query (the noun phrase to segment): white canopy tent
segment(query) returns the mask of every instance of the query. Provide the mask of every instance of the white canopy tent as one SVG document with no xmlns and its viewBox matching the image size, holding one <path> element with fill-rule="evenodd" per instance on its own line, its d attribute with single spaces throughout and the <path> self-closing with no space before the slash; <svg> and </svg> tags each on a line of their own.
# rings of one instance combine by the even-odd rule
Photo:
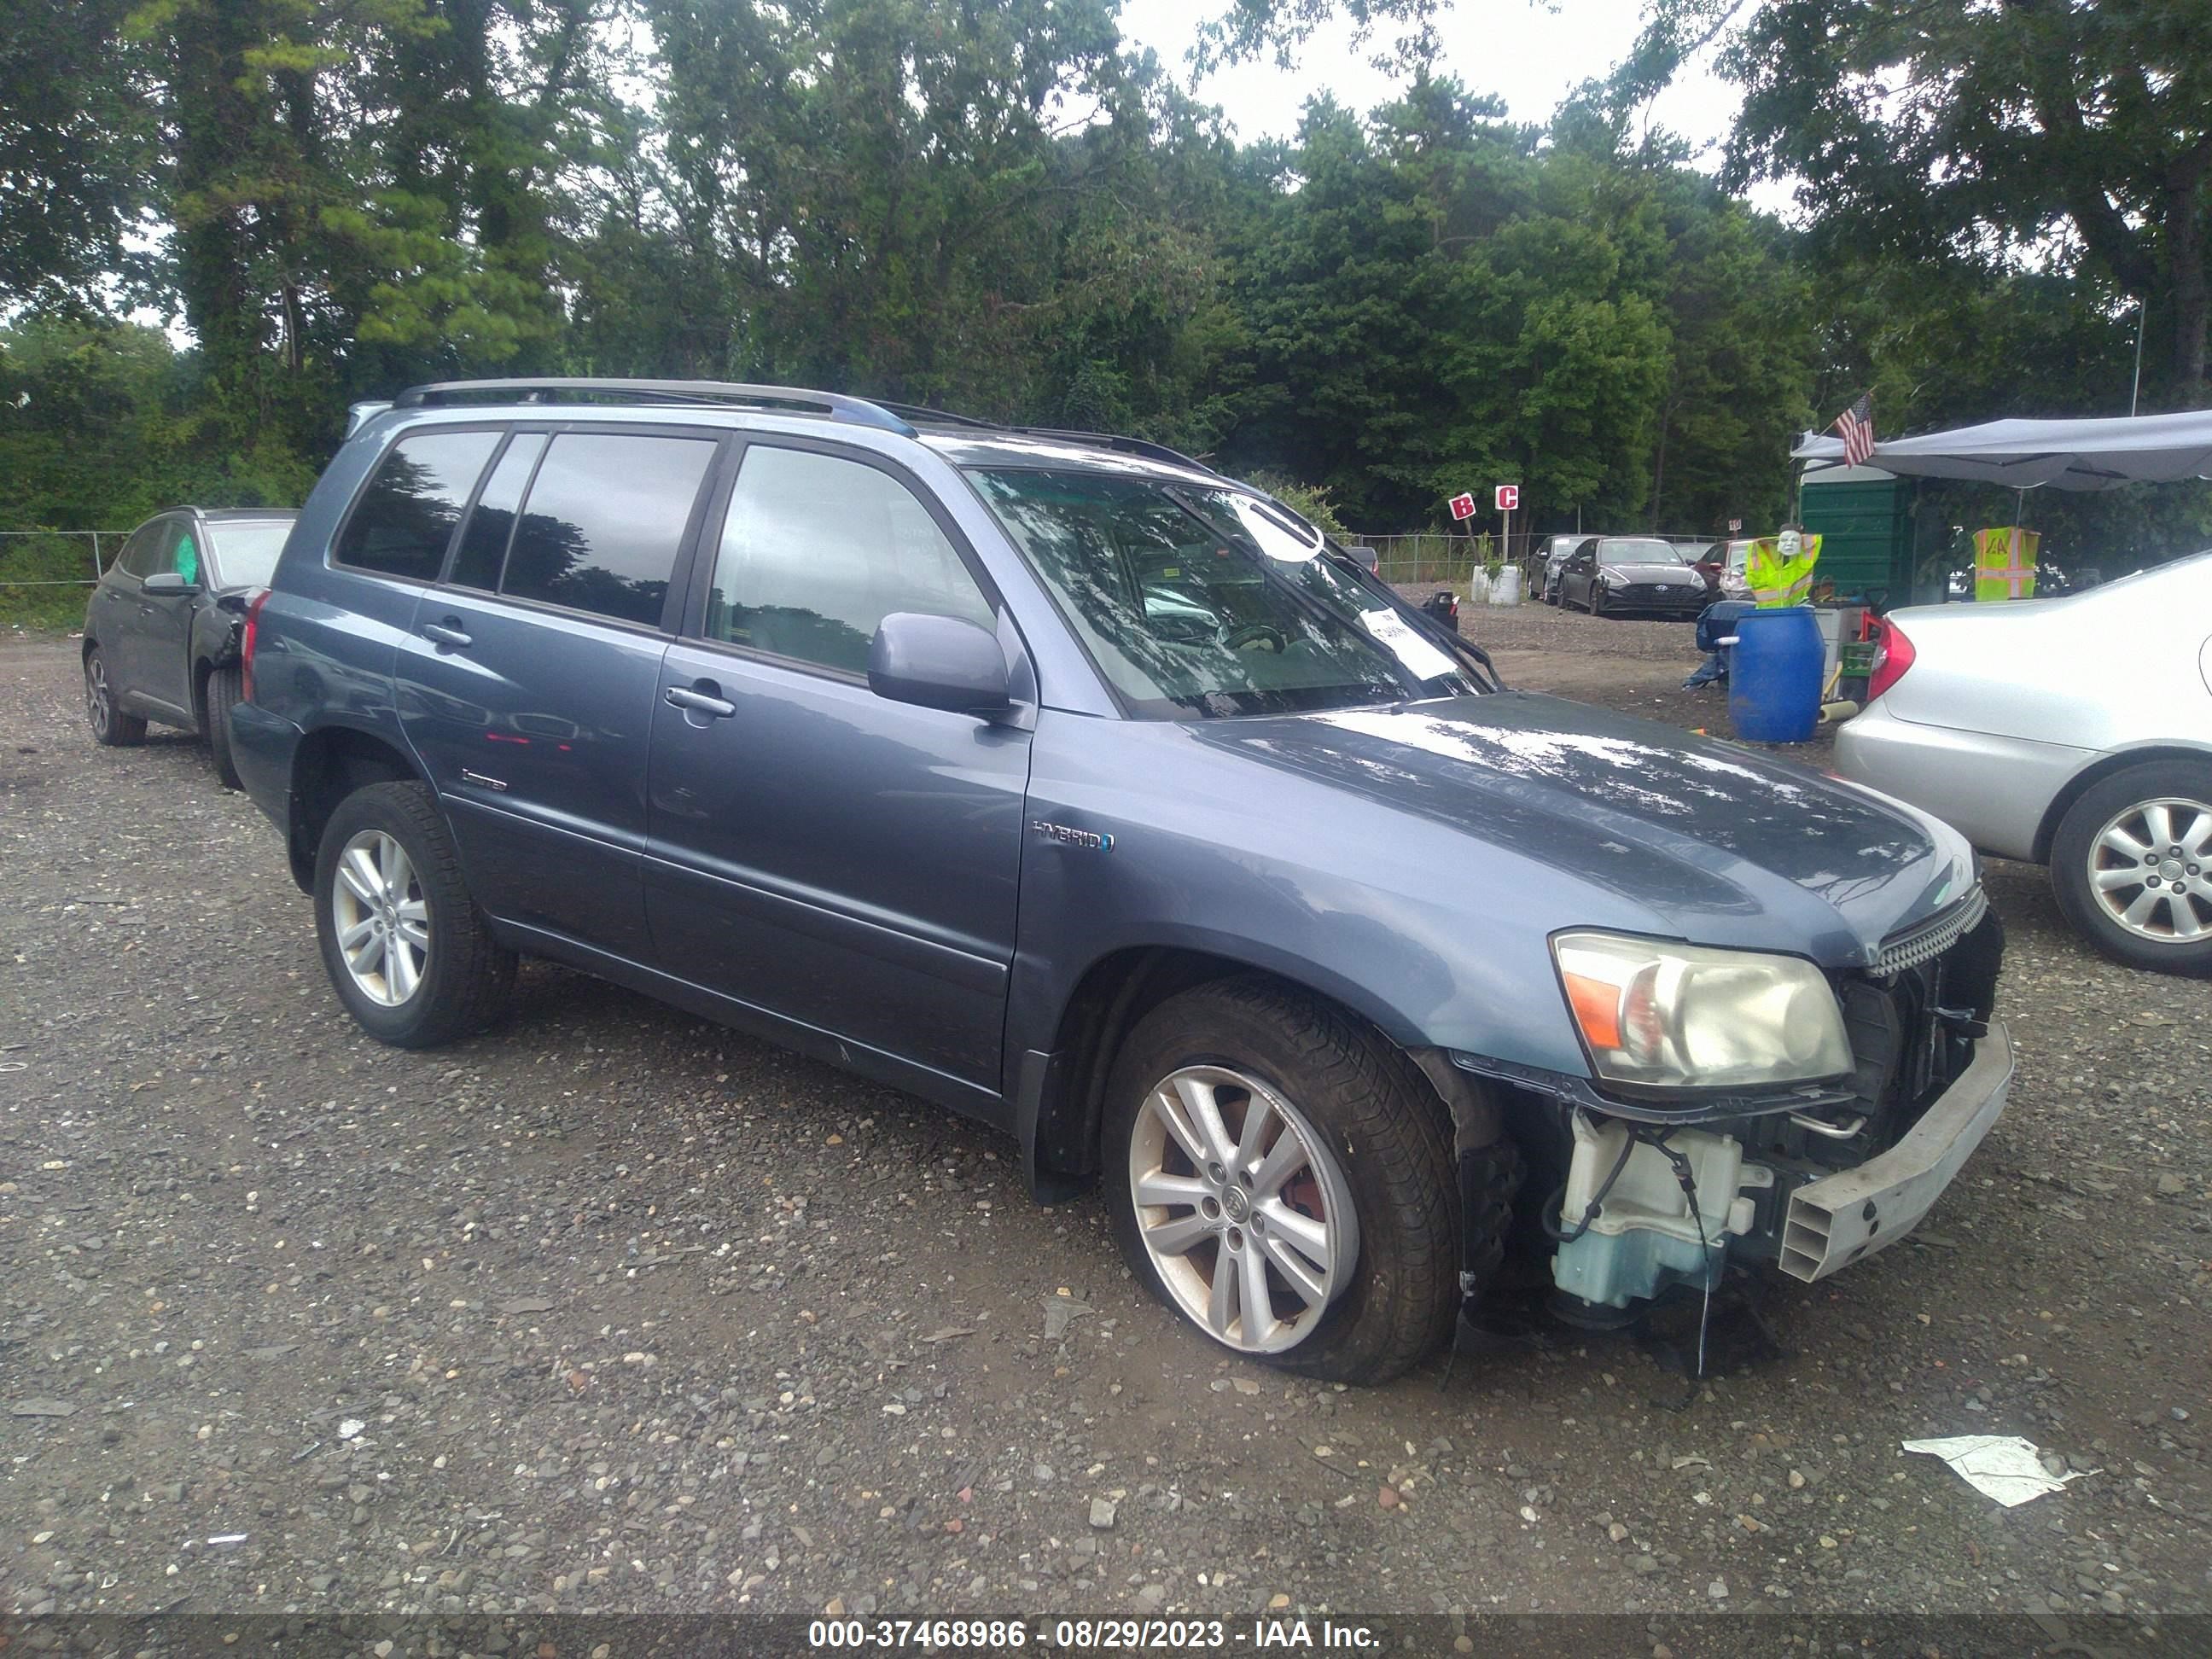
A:
<svg viewBox="0 0 2212 1659">
<path fill-rule="evenodd" d="M 1955 479 L 2022 489 L 2049 485 L 2069 490 L 2100 490 L 2133 482 L 2169 483 L 2212 477 L 2212 409 L 2147 416 L 2075 420 L 2012 419 L 1875 443 L 1869 463 L 1893 474 Z M 1793 451 L 1809 482 L 1827 469 L 1844 466 L 1842 439 L 1808 431 Z"/>
</svg>

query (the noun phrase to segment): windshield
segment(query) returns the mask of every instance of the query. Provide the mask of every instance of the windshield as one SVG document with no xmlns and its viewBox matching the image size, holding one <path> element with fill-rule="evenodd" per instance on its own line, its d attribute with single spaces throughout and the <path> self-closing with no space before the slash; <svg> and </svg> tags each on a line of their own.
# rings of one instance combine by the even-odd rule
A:
<svg viewBox="0 0 2212 1659">
<path fill-rule="evenodd" d="M 1626 538 L 1601 542 L 1599 548 L 1599 559 L 1607 565 L 1662 564 L 1680 564 L 1684 562 L 1681 554 L 1674 545 L 1656 538 Z"/>
<path fill-rule="evenodd" d="M 270 580 L 292 523 L 289 520 L 225 522 L 210 526 L 222 581 L 227 586 L 265 586 Z"/>
<path fill-rule="evenodd" d="M 1239 491 L 1078 471 L 977 469 L 969 475 L 987 504 L 1053 593 L 1100 669 L 1135 713 L 1152 718 L 1206 717 L 1336 708 L 1478 690 L 1455 659 L 1325 549 L 1317 534 L 1288 514 Z"/>
</svg>

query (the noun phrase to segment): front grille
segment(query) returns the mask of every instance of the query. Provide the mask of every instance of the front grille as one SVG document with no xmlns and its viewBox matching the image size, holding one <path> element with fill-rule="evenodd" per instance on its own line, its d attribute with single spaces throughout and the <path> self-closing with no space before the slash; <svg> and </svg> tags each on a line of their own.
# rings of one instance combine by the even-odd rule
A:
<svg viewBox="0 0 2212 1659">
<path fill-rule="evenodd" d="M 1981 921 L 1987 909 L 1987 899 L 1978 883 L 1961 900 L 1929 921 L 1885 938 L 1870 968 L 1874 973 L 1888 975 L 1911 969 L 1941 956 Z"/>
<path fill-rule="evenodd" d="M 1650 605 L 1667 607 L 1687 607 L 1701 600 L 1704 593 L 1703 583 L 1692 581 L 1664 585 L 1645 583 L 1624 585 L 1607 589 L 1608 601 L 1619 605 Z"/>
</svg>

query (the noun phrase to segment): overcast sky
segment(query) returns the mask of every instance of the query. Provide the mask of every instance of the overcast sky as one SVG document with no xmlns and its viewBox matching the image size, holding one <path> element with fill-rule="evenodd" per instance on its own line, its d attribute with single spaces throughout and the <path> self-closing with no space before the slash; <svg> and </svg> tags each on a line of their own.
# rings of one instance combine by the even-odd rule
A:
<svg viewBox="0 0 2212 1659">
<path fill-rule="evenodd" d="M 1443 70 L 1457 76 L 1472 91 L 1501 95 L 1516 121 L 1542 122 L 1565 96 L 1586 79 L 1601 77 L 1626 54 L 1640 30 L 1641 0 L 1456 0 L 1439 20 Z M 1212 75 L 1195 88 L 1200 98 L 1224 107 L 1244 142 L 1293 135 L 1305 100 L 1329 90 L 1347 107 L 1362 113 L 1388 100 L 1401 82 L 1365 61 L 1373 48 L 1354 50 L 1350 24 L 1340 22 L 1316 35 L 1291 71 L 1279 70 L 1268 59 Z M 1735 89 L 1712 75 L 1708 55 L 1688 66 L 1652 106 L 1648 118 L 1706 150 L 1699 164 L 1710 169 L 1738 106 Z M 1119 20 L 1126 40 L 1151 47 L 1187 84 L 1190 70 L 1184 59 L 1201 21 L 1215 9 L 1202 0 L 1124 0 Z M 1759 191 L 1759 204 L 1778 211 L 1787 195 Z M 1377 34 L 1385 46 L 1392 36 L 1387 25 Z"/>
</svg>

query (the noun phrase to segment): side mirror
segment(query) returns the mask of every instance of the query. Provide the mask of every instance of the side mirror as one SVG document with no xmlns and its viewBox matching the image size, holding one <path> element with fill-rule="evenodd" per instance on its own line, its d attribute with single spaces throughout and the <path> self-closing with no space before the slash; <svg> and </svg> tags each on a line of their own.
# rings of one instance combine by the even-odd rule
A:
<svg viewBox="0 0 2212 1659">
<path fill-rule="evenodd" d="M 1012 705 L 1009 670 L 1003 650 L 994 635 L 972 623 L 943 616 L 897 611 L 883 617 L 870 645 L 867 680 L 873 693 L 888 700 L 988 718 L 1005 713 Z"/>
<path fill-rule="evenodd" d="M 143 591 L 149 594 L 171 596 L 191 594 L 198 591 L 196 584 L 187 581 L 180 574 L 174 572 L 162 572 L 148 576 L 143 580 Z"/>
</svg>

